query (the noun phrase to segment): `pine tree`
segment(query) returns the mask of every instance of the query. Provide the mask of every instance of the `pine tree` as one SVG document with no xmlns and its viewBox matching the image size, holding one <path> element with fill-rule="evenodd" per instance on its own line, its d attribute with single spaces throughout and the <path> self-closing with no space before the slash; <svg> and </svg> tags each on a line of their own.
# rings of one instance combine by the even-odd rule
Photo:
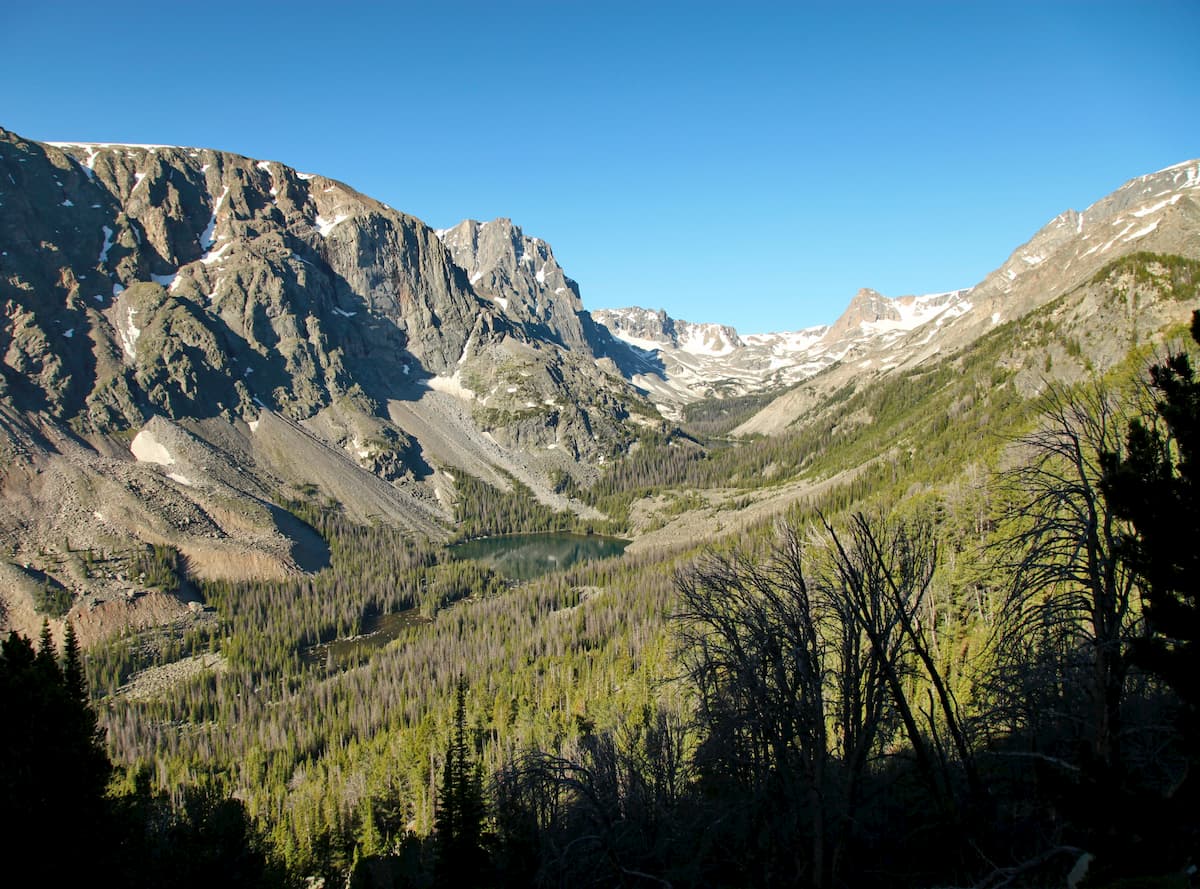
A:
<svg viewBox="0 0 1200 889">
<path fill-rule="evenodd" d="M 436 882 L 440 886 L 468 887 L 484 885 L 487 860 L 483 845 L 483 825 L 485 814 L 480 766 L 474 762 L 468 746 L 465 705 L 467 689 L 467 681 L 461 677 L 457 683 L 454 725 L 452 735 L 447 745 L 441 785 L 439 792 L 439 808 L 435 826 L 438 852 Z"/>
<path fill-rule="evenodd" d="M 0 822 L 6 825 L 8 843 L 30 862 L 58 854 L 65 837 L 69 837 L 73 855 L 59 861 L 57 875 L 65 885 L 78 881 L 88 861 L 94 862 L 105 847 L 107 806 L 105 793 L 111 766 L 103 747 L 90 706 L 76 697 L 59 667 L 48 624 L 43 627 L 39 650 L 35 653 L 31 642 L 14 631 L 0 647 L 0 776 Z"/>
<path fill-rule="evenodd" d="M 35 659 L 38 668 L 42 670 L 47 680 L 51 682 L 61 679 L 61 673 L 58 665 L 57 654 L 48 620 L 44 617 L 38 644 L 38 649 Z"/>
<path fill-rule="evenodd" d="M 67 621 L 64 638 L 62 670 L 65 684 L 69 693 L 80 703 L 88 703 L 89 695 L 83 665 L 80 645 L 72 623 Z"/>
</svg>

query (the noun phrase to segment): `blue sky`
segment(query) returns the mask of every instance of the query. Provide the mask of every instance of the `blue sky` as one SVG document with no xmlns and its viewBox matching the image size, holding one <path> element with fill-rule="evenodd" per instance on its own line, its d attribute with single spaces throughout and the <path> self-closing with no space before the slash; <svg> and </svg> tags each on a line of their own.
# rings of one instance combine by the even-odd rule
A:
<svg viewBox="0 0 1200 889">
<path fill-rule="evenodd" d="M 643 304 L 689 320 L 729 322 L 743 332 L 793 329 L 833 321 L 860 286 L 893 296 L 946 290 L 976 283 L 1053 216 L 1070 207 L 1080 209 L 1133 177 L 1200 155 L 1200 3 L 652 3 L 415 3 L 89 2 L 5 3 L 0 10 L 0 125 L 34 139 L 171 143 L 226 149 L 332 176 L 438 227 L 504 215 L 551 244 L 566 272 L 579 281 L 587 309 Z"/>
</svg>

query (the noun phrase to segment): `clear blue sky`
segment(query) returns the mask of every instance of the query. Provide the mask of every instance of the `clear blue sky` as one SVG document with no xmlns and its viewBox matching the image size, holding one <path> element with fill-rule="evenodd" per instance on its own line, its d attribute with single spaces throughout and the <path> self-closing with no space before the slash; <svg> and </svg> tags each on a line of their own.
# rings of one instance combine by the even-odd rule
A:
<svg viewBox="0 0 1200 889">
<path fill-rule="evenodd" d="M 436 226 L 503 215 L 550 243 L 566 271 L 580 282 L 586 308 L 644 305 L 688 320 L 729 322 L 743 332 L 791 329 L 832 321 L 862 285 L 893 296 L 973 285 L 1059 211 L 1088 205 L 1132 177 L 1200 155 L 1200 2 L 819 3 L 593 2 L 450 3 L 42 2 L 0 3 L 0 125 L 33 139 L 170 143 L 225 149 L 332 176 Z"/>
</svg>

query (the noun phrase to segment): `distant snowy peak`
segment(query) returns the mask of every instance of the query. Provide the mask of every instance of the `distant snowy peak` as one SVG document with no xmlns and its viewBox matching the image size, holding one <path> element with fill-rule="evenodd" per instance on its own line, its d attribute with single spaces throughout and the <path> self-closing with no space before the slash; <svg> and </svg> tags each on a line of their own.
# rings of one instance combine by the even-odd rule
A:
<svg viewBox="0 0 1200 889">
<path fill-rule="evenodd" d="M 860 291 L 834 325 L 824 325 L 797 331 L 741 335 L 732 327 L 716 324 L 700 324 L 671 318 L 667 313 L 637 307 L 595 311 L 591 315 L 617 339 L 655 357 L 657 369 L 634 375 L 633 382 L 647 391 L 660 409 L 670 413 L 674 406 L 707 397 L 724 397 L 789 386 L 821 372 L 836 362 L 867 354 L 878 355 L 907 333 L 928 324 L 938 328 L 942 320 L 959 316 L 971 308 L 967 290 L 892 299 L 866 288 Z M 891 363 L 891 356 L 884 356 L 881 365 Z"/>
<path fill-rule="evenodd" d="M 876 335 L 911 331 L 943 315 L 952 317 L 971 309 L 969 298 L 971 288 L 932 294 L 891 298 L 865 287 L 858 292 L 842 315 L 828 330 L 822 339 L 828 342 L 835 342 L 851 337 Z"/>
<path fill-rule="evenodd" d="M 593 319 L 604 325 L 616 338 L 646 351 L 669 348 L 700 356 L 725 356 L 744 346 L 736 330 L 730 326 L 711 323 L 696 323 L 674 320 L 662 309 L 655 311 L 636 307 L 614 310 L 599 310 L 592 313 Z"/>
</svg>

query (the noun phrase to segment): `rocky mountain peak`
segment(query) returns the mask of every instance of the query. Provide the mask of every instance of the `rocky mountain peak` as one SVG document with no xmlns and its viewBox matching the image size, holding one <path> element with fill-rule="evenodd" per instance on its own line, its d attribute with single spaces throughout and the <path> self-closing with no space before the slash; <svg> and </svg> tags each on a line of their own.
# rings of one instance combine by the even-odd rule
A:
<svg viewBox="0 0 1200 889">
<path fill-rule="evenodd" d="M 853 330 L 860 328 L 865 324 L 870 324 L 883 320 L 899 321 L 901 316 L 898 310 L 887 297 L 870 288 L 862 288 L 855 295 L 841 316 L 834 323 L 826 335 L 827 340 L 841 339 Z"/>
<path fill-rule="evenodd" d="M 555 258 L 551 246 L 541 239 L 527 236 L 508 218 L 500 218 L 487 222 L 466 220 L 453 227 L 435 232 L 457 264 L 466 271 L 471 285 L 478 294 L 491 301 L 503 314 L 528 328 L 532 335 L 547 337 L 566 347 L 591 349 L 582 318 L 583 308 L 577 284 L 567 276 Z"/>
</svg>

